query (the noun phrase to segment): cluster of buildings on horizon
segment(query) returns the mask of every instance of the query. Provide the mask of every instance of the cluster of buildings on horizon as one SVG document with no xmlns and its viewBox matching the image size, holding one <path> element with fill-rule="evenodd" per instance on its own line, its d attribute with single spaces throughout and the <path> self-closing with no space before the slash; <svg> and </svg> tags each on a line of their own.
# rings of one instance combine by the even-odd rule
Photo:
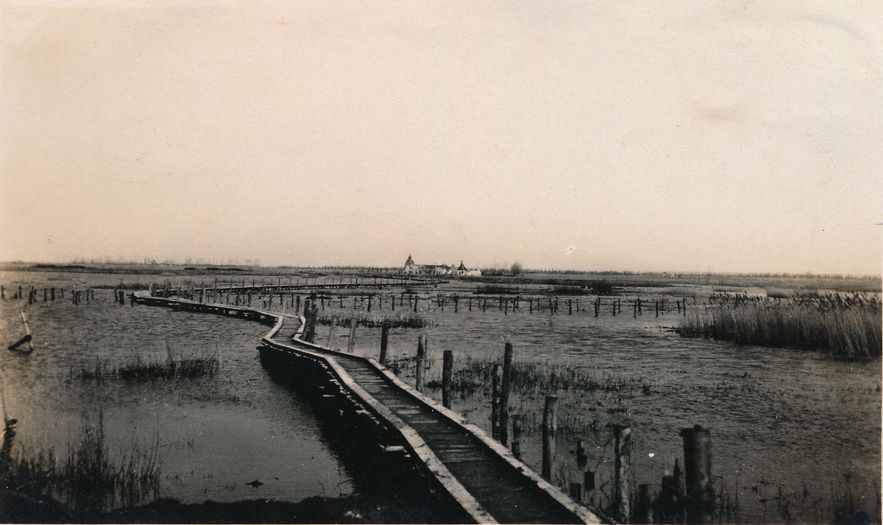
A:
<svg viewBox="0 0 883 525">
<path fill-rule="evenodd" d="M 481 276 L 481 270 L 476 268 L 472 269 L 468 269 L 461 260 L 459 266 L 440 264 L 417 264 L 409 253 L 401 273 L 415 275 L 453 276 Z"/>
</svg>

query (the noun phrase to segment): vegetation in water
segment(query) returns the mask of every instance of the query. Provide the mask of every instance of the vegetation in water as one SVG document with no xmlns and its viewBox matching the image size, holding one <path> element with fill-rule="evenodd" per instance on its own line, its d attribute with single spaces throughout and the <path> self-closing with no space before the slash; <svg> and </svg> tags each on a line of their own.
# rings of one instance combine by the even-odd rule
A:
<svg viewBox="0 0 883 525">
<path fill-rule="evenodd" d="M 170 346 L 166 342 L 167 356 L 155 355 L 145 357 L 137 356 L 131 360 L 122 364 L 116 364 L 106 359 L 100 359 L 96 358 L 91 366 L 82 366 L 77 374 L 80 379 L 100 381 L 111 379 L 120 379 L 124 381 L 135 382 L 176 379 L 193 379 L 201 377 L 212 377 L 217 373 L 220 365 L 217 350 L 210 354 L 196 353 L 184 356 L 176 356 Z"/>
<path fill-rule="evenodd" d="M 84 415 L 81 432 L 71 444 L 66 458 L 59 460 L 51 449 L 47 452 L 28 453 L 21 451 L 14 455 L 10 453 L 14 434 L 4 435 L 4 449 L 0 464 L 0 487 L 7 490 L 35 500 L 60 499 L 81 517 L 93 517 L 108 510 L 114 505 L 133 506 L 146 499 L 153 499 L 157 496 L 161 474 L 158 434 L 147 447 L 135 442 L 115 460 L 111 457 L 107 443 L 104 429 L 103 414 L 99 412 L 97 424 Z"/>
<path fill-rule="evenodd" d="M 429 320 L 419 316 L 396 317 L 346 316 L 319 316 L 317 320 L 318 324 L 326 326 L 330 326 L 349 327 L 354 318 L 358 326 L 370 328 L 378 328 L 386 325 L 392 328 L 422 328 L 432 326 Z"/>
<path fill-rule="evenodd" d="M 770 298 L 717 298 L 708 314 L 682 318 L 677 330 L 680 335 L 687 337 L 703 337 L 745 344 L 778 347 L 787 347 L 828 352 L 832 356 L 845 359 L 865 359 L 881 357 L 881 304 L 879 298 L 839 296 L 813 297 L 799 296 L 785 300 Z"/>
</svg>

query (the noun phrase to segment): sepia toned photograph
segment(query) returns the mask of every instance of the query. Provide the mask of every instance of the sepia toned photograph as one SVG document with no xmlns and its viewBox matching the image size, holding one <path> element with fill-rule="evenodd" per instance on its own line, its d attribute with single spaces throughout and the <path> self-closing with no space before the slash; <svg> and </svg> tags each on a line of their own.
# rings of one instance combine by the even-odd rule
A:
<svg viewBox="0 0 883 525">
<path fill-rule="evenodd" d="M 332 0 L 0 0 L 0 364 L 0 523 L 452 523 L 881 524 L 881 304 L 883 256 L 883 2 L 564 0 L 538 1 Z"/>
</svg>

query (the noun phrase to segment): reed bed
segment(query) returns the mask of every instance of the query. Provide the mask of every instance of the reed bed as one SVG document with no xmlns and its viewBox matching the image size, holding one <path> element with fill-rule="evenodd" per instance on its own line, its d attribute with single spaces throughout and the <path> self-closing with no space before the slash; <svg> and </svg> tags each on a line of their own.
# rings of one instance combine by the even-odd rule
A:
<svg viewBox="0 0 883 525">
<path fill-rule="evenodd" d="M 515 361 L 512 365 L 512 388 L 514 392 L 527 395 L 560 391 L 602 392 L 629 393 L 645 393 L 650 391 L 651 385 L 642 378 L 626 378 L 605 374 L 588 372 L 587 370 L 570 367 L 563 363 L 540 362 L 523 362 Z M 452 372 L 451 385 L 452 390 L 470 393 L 491 386 L 494 362 L 468 359 L 457 362 Z M 433 362 L 432 368 L 427 375 L 427 387 L 434 388 L 441 388 L 441 373 Z M 399 370 L 413 365 L 414 358 L 409 357 L 395 362 L 391 368 Z"/>
<path fill-rule="evenodd" d="M 489 284 L 487 285 L 481 285 L 475 288 L 474 293 L 482 295 L 516 295 L 522 292 L 518 287 L 505 286 L 493 284 Z"/>
<path fill-rule="evenodd" d="M 432 325 L 431 321 L 425 318 L 418 316 L 398 317 L 364 316 L 319 316 L 317 320 L 318 324 L 326 326 L 333 326 L 348 327 L 354 318 L 358 326 L 370 328 L 378 328 L 386 325 L 392 328 L 424 328 Z"/>
<path fill-rule="evenodd" d="M 0 464 L 0 484 L 4 489 L 13 491 L 35 498 L 46 495 L 59 498 L 83 517 L 93 517 L 108 510 L 114 505 L 132 506 L 157 496 L 161 475 L 158 434 L 147 447 L 135 442 L 115 460 L 111 457 L 105 436 L 103 414 L 99 412 L 98 423 L 93 423 L 84 415 L 82 430 L 74 443 L 70 445 L 68 454 L 64 461 L 58 461 L 53 451 L 28 454 L 22 450 L 13 457 L 5 456 Z"/>
<path fill-rule="evenodd" d="M 201 377 L 213 377 L 219 370 L 220 362 L 217 349 L 212 354 L 202 353 L 196 353 L 184 356 L 175 356 L 167 343 L 167 354 L 164 356 L 157 354 L 145 357 L 137 356 L 131 361 L 121 364 L 115 364 L 106 359 L 96 358 L 92 366 L 82 366 L 76 375 L 83 380 L 103 381 L 113 379 L 119 379 L 129 382 L 140 382 L 160 380 L 185 379 L 193 379 Z"/>
<path fill-rule="evenodd" d="M 718 299 L 718 305 L 709 314 L 683 318 L 676 331 L 682 336 L 711 338 L 745 344 L 776 347 L 787 347 L 828 352 L 833 357 L 856 360 L 878 358 L 881 354 L 881 309 L 879 299 L 859 295 L 843 297 L 839 295 L 834 297 L 816 296 L 799 296 L 785 301 L 767 298 L 738 298 Z"/>
</svg>

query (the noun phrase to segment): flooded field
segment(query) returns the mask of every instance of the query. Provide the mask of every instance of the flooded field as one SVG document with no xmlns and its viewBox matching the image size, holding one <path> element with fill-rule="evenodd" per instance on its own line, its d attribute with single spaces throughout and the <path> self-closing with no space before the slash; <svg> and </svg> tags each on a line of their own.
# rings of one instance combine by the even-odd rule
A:
<svg viewBox="0 0 883 525">
<path fill-rule="evenodd" d="M 30 356 L 4 351 L 0 359 L 5 384 L 6 412 L 19 420 L 15 446 L 24 451 L 54 450 L 57 457 L 64 457 L 81 432 L 84 422 L 95 424 L 101 412 L 112 460 L 135 445 L 145 451 L 158 444 L 161 476 L 155 492 L 140 495 L 135 503 L 146 503 L 158 497 L 171 497 L 187 503 L 265 498 L 296 502 L 310 496 L 343 497 L 353 492 L 352 480 L 335 452 L 326 443 L 315 415 L 296 394 L 273 381 L 261 366 L 255 347 L 265 327 L 253 322 L 139 306 L 112 304 L 112 290 L 95 290 L 95 300 L 75 306 L 68 296 L 73 284 L 79 287 L 119 284 L 118 276 L 21 274 L 0 275 L 7 288 L 19 282 L 66 288 L 66 299 L 27 305 L 27 301 L 0 301 L 0 333 L 13 340 L 22 332 L 19 310 L 27 311 L 36 349 Z M 169 351 L 176 355 L 216 354 L 219 368 L 213 377 L 132 382 L 113 377 L 100 381 L 80 378 L 81 370 L 93 369 L 97 360 L 122 365 L 139 357 L 165 359 Z M 263 484 L 257 487 L 246 484 L 256 480 Z"/>
<path fill-rule="evenodd" d="M 680 429 L 698 424 L 711 431 L 715 490 L 736 506 L 739 521 L 828 522 L 849 497 L 869 513 L 879 512 L 880 447 L 880 361 L 838 361 L 813 352 L 682 338 L 672 331 L 679 319 L 672 296 L 658 318 L 651 307 L 635 318 L 624 297 L 645 296 L 652 292 L 638 288 L 623 290 L 622 311 L 613 316 L 609 307 L 594 318 L 590 296 L 581 297 L 579 310 L 562 297 L 556 314 L 547 309 L 530 312 L 524 300 L 518 310 L 499 310 L 497 298 L 473 295 L 471 285 L 458 283 L 413 291 L 422 297 L 415 313 L 399 287 L 375 296 L 371 312 L 347 290 L 324 302 L 321 316 L 389 318 L 417 316 L 429 322 L 427 328 L 393 328 L 390 333 L 390 366 L 412 385 L 418 334 L 428 336 L 428 393 L 439 400 L 442 350 L 452 350 L 461 388 L 455 391 L 453 408 L 489 432 L 491 365 L 502 362 L 504 340 L 514 345 L 516 367 L 539 378 L 513 389 L 512 413 L 524 419 L 522 446 L 525 461 L 539 472 L 541 449 L 539 428 L 545 395 L 559 395 L 559 429 L 553 480 L 566 491 L 571 483 L 585 481 L 585 471 L 594 471 L 595 489 L 581 494 L 586 502 L 609 506 L 613 456 L 610 424 L 627 424 L 632 430 L 632 474 L 634 485 L 650 483 L 653 491 L 682 455 Z M 1 358 L 8 414 L 19 419 L 16 447 L 35 450 L 55 449 L 61 457 L 86 420 L 103 418 L 112 452 L 159 443 L 162 476 L 154 492 L 140 496 L 141 503 L 163 496 L 191 502 L 271 498 L 293 502 L 312 495 L 339 496 L 359 489 L 321 430 L 321 421 L 296 394 L 271 379 L 259 362 L 255 346 L 267 328 L 255 322 L 148 307 L 113 304 L 111 289 L 97 289 L 95 301 L 75 306 L 69 297 L 54 302 L 10 300 L 11 289 L 17 286 L 79 288 L 165 281 L 165 276 L 7 272 L 0 275 L 8 299 L 0 304 L 0 331 L 11 341 L 21 334 L 20 309 L 28 313 L 37 351 L 27 356 L 6 351 Z M 218 356 L 218 371 L 209 377 L 131 383 L 114 378 L 99 381 L 81 376 L 99 360 L 120 364 L 153 356 L 163 359 L 169 354 Z M 377 357 L 381 329 L 358 327 L 353 351 Z M 688 296 L 690 312 L 704 308 L 702 295 L 711 289 L 696 287 Z M 346 349 L 349 330 L 337 327 L 329 345 Z M 577 466 L 576 442 L 581 439 L 589 455 L 585 466 Z M 320 324 L 315 342 L 328 344 L 331 327 Z M 461 295 L 456 313 L 453 302 L 437 303 L 438 294 Z"/>
</svg>

